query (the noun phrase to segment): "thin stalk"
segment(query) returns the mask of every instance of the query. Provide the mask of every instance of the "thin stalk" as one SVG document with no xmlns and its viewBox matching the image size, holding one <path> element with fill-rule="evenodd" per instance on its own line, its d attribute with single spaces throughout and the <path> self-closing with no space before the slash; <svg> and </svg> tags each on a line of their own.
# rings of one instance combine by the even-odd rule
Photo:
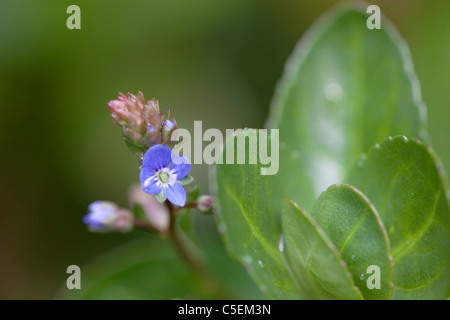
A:
<svg viewBox="0 0 450 320">
<path fill-rule="evenodd" d="M 181 257 L 192 270 L 199 275 L 205 276 L 205 272 L 203 267 L 197 260 L 193 259 L 193 255 L 188 252 L 188 248 L 181 242 L 177 235 L 176 230 L 176 223 L 175 225 L 176 217 L 176 210 L 172 204 L 166 200 L 166 204 L 169 210 L 170 218 L 170 222 L 168 235 Z"/>
</svg>

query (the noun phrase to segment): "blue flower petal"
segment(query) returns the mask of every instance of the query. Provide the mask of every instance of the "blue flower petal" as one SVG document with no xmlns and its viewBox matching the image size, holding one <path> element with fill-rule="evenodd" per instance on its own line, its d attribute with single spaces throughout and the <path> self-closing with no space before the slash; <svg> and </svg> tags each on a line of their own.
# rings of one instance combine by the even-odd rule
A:
<svg viewBox="0 0 450 320">
<path fill-rule="evenodd" d="M 186 176 L 187 176 L 190 170 L 190 164 L 188 160 L 185 156 L 179 155 L 174 155 L 174 158 L 179 158 L 174 160 L 175 161 L 171 163 L 170 168 L 174 170 L 174 172 L 177 176 L 177 180 L 180 180 Z"/>
<path fill-rule="evenodd" d="M 168 200 L 174 204 L 178 206 L 184 206 L 186 201 L 186 193 L 183 187 L 178 183 L 174 183 L 172 186 L 168 185 L 164 187 L 164 193 Z"/>
<path fill-rule="evenodd" d="M 87 225 L 94 230 L 103 230 L 104 228 L 103 222 L 106 220 L 111 212 L 105 212 L 92 212 L 84 216 L 83 217 L 83 222 Z"/>
<path fill-rule="evenodd" d="M 83 216 L 83 222 L 87 225 L 93 228 L 97 229 L 102 227 L 102 222 L 94 219 L 93 220 L 92 213 L 90 214 L 86 214 L 88 215 Z"/>
<path fill-rule="evenodd" d="M 158 180 L 155 174 L 151 173 L 149 169 L 145 168 L 141 169 L 140 177 L 142 190 L 150 194 L 158 194 L 161 190 L 161 186 L 157 184 Z"/>
<path fill-rule="evenodd" d="M 147 150 L 143 158 L 142 164 L 143 168 L 146 168 L 150 170 L 150 172 L 155 172 L 159 170 L 164 167 L 168 167 L 171 161 L 171 157 L 172 151 L 169 147 L 161 145 L 155 145 Z"/>
<path fill-rule="evenodd" d="M 103 212 L 114 211 L 118 209 L 118 207 L 114 202 L 98 200 L 93 202 L 88 206 L 88 211 L 91 212 Z"/>
<path fill-rule="evenodd" d="M 145 167 L 143 167 L 140 172 L 140 177 L 141 185 L 143 186 L 145 181 L 149 178 L 155 176 L 155 173 L 149 169 Z"/>
</svg>

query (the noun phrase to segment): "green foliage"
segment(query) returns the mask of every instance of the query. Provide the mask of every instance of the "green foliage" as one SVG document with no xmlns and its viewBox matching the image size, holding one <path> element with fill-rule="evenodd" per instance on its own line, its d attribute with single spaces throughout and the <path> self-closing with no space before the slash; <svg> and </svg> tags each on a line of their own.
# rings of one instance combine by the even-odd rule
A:
<svg viewBox="0 0 450 320">
<path fill-rule="evenodd" d="M 216 215 L 218 223 L 219 232 L 221 232 L 227 248 L 245 267 L 262 292 L 270 299 L 296 299 L 305 297 L 298 292 L 297 286 L 285 266 L 284 258 L 279 249 L 279 233 L 274 211 L 271 207 L 269 177 L 260 176 L 260 165 L 246 165 L 223 164 L 218 166 L 216 174 L 211 175 L 217 181 L 213 183 L 216 189 L 217 200 L 220 204 L 220 208 Z M 228 138 L 225 146 L 234 148 L 234 155 L 237 155 L 237 137 L 242 138 L 246 135 L 257 135 L 257 131 L 253 129 L 248 129 Z"/>
<path fill-rule="evenodd" d="M 213 238 L 209 237 L 209 242 L 201 245 L 202 250 L 207 254 L 204 262 L 208 272 L 212 277 L 206 277 L 194 274 L 179 258 L 169 242 L 155 237 L 133 240 L 95 259 L 86 265 L 81 267 L 81 290 L 68 290 L 64 284 L 57 298 L 66 299 L 146 299 L 257 299 L 262 297 L 255 286 L 251 283 L 242 267 L 228 259 L 220 243 Z"/>
<path fill-rule="evenodd" d="M 448 295 L 450 280 L 450 216 L 447 187 L 444 174 L 432 150 L 421 142 L 410 140 L 404 137 L 395 137 L 375 146 L 357 165 L 345 181 L 354 185 L 366 195 L 377 209 L 389 236 L 395 265 L 394 286 L 393 299 L 445 299 Z"/>
<path fill-rule="evenodd" d="M 387 299 L 391 297 L 392 291 L 393 266 L 389 240 L 381 220 L 375 208 L 365 196 L 353 187 L 348 185 L 335 185 L 327 189 L 316 202 L 313 210 L 312 215 L 324 230 L 334 245 L 338 248 L 350 271 L 356 284 L 361 291 L 365 299 Z M 366 270 L 369 265 L 378 265 L 381 270 L 381 288 L 377 290 L 369 290 L 366 284 Z"/>
<path fill-rule="evenodd" d="M 320 19 L 306 34 L 299 43 L 286 64 L 284 74 L 278 85 L 272 104 L 267 127 L 280 129 L 280 171 L 276 176 L 281 181 L 275 191 L 277 200 L 286 197 L 292 199 L 310 210 L 316 196 L 330 185 L 341 181 L 345 173 L 362 152 L 367 152 L 371 146 L 387 137 L 402 134 L 410 137 L 427 139 L 424 129 L 425 117 L 425 107 L 421 101 L 420 90 L 407 46 L 387 19 L 383 17 L 383 26 L 381 30 L 370 30 L 366 27 L 367 13 L 346 7 L 339 7 Z M 287 179 L 293 167 L 297 168 L 296 179 Z"/>
<path fill-rule="evenodd" d="M 319 225 L 303 210 L 290 200 L 283 200 L 281 212 L 283 229 L 286 239 L 286 248 L 290 263 L 292 269 L 304 291 L 313 291 L 308 298 L 331 298 L 326 293 L 341 299 L 363 299 L 360 291 L 355 287 L 354 282 L 349 271 L 341 256 Z"/>
<path fill-rule="evenodd" d="M 267 126 L 280 130 L 280 171 L 274 176 L 261 176 L 259 164 L 231 165 L 218 165 L 212 173 L 217 202 L 217 222 L 230 253 L 238 259 L 268 298 L 345 299 L 445 299 L 450 296 L 450 223 L 449 198 L 443 169 L 430 147 L 417 139 L 427 140 L 424 106 L 408 49 L 392 25 L 384 17 L 382 30 L 366 29 L 367 14 L 356 9 L 343 6 L 330 13 L 316 24 L 299 44 L 286 66 L 285 72 L 276 92 Z M 369 271 L 373 265 L 379 267 L 379 288 L 368 285 L 374 278 Z M 231 147 L 230 143 L 243 132 L 227 140 L 224 153 Z M 277 245 L 280 234 L 284 234 L 285 242 Z M 300 208 L 294 201 L 305 207 L 311 214 Z M 256 134 L 257 130 L 247 130 L 247 134 Z M 246 154 L 253 152 L 247 144 Z"/>
<path fill-rule="evenodd" d="M 81 290 L 68 291 L 64 286 L 62 299 L 165 299 L 184 298 L 195 293 L 195 289 L 201 285 L 201 280 L 193 275 L 185 265 L 177 258 L 175 253 L 168 243 L 161 241 L 147 240 L 134 241 L 116 249 L 98 258 L 82 268 L 81 281 Z"/>
</svg>

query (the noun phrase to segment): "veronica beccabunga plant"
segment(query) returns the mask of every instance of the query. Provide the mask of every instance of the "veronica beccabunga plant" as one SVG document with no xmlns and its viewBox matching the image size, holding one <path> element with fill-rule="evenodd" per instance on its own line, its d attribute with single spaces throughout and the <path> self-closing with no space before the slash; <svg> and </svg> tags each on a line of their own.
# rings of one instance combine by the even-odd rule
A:
<svg viewBox="0 0 450 320">
<path fill-rule="evenodd" d="M 189 174 L 191 167 L 186 157 L 172 154 L 178 140 L 175 135 L 178 124 L 170 114 L 162 114 L 157 99 L 146 100 L 142 93 L 122 95 L 108 104 L 114 124 L 121 126 L 123 139 L 139 160 L 140 182 L 130 193 L 130 209 L 124 209 L 111 202 L 93 202 L 84 220 L 92 231 L 116 231 L 127 232 L 135 228 L 144 229 L 171 239 L 181 256 L 198 276 L 208 278 L 199 291 L 223 292 L 211 278 L 186 235 L 180 237 L 183 215 L 190 207 L 205 212 L 214 211 L 214 218 L 228 253 L 239 261 L 264 295 L 270 299 L 450 299 L 450 198 L 444 170 L 430 144 L 426 126 L 426 109 L 407 45 L 390 22 L 385 17 L 380 31 L 367 29 L 365 11 L 353 6 L 342 5 L 334 9 L 312 27 L 287 62 L 283 76 L 276 89 L 265 129 L 279 129 L 279 172 L 273 176 L 261 175 L 261 161 L 255 164 L 217 164 L 210 171 L 212 195 L 198 195 L 198 189 L 183 189 L 193 179 Z M 258 129 L 248 129 L 228 138 L 217 157 L 223 157 L 235 148 L 237 139 L 248 137 L 258 139 Z M 198 283 L 187 282 L 198 291 Z"/>
</svg>

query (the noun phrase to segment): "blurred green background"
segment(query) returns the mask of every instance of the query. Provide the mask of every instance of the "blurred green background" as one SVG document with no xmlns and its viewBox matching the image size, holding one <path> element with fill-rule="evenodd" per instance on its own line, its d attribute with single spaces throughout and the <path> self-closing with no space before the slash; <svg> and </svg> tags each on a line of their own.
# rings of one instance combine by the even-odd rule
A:
<svg viewBox="0 0 450 320">
<path fill-rule="evenodd" d="M 157 97 L 163 110 L 171 108 L 180 125 L 192 129 L 194 120 L 203 120 L 203 128 L 262 127 L 275 86 L 286 60 L 298 40 L 311 23 L 337 1 L 261 0 L 170 0 L 164 1 L 58 0 L 0 0 L 0 164 L 1 168 L 0 203 L 0 299 L 22 298 L 27 299 L 54 298 L 67 276 L 65 272 L 69 264 L 83 265 L 99 254 L 132 238 L 144 237 L 143 233 L 97 235 L 88 232 L 81 221 L 89 203 L 98 199 L 113 200 L 123 206 L 127 205 L 126 193 L 129 186 L 138 181 L 137 161 L 120 139 L 120 129 L 112 125 L 106 103 L 117 96 L 118 91 L 143 91 L 147 98 Z M 450 2 L 446 0 L 373 1 L 398 28 L 409 45 L 422 88 L 423 98 L 428 107 L 429 127 L 433 145 L 450 172 L 450 148 L 447 139 L 450 135 L 450 91 L 447 87 L 450 82 Z M 66 25 L 66 7 L 75 3 L 81 7 L 81 30 L 67 30 Z M 203 165 L 194 165 L 192 171 L 203 193 L 208 193 L 207 168 Z M 201 217 L 206 221 L 203 232 L 215 233 L 210 217 Z"/>
</svg>

